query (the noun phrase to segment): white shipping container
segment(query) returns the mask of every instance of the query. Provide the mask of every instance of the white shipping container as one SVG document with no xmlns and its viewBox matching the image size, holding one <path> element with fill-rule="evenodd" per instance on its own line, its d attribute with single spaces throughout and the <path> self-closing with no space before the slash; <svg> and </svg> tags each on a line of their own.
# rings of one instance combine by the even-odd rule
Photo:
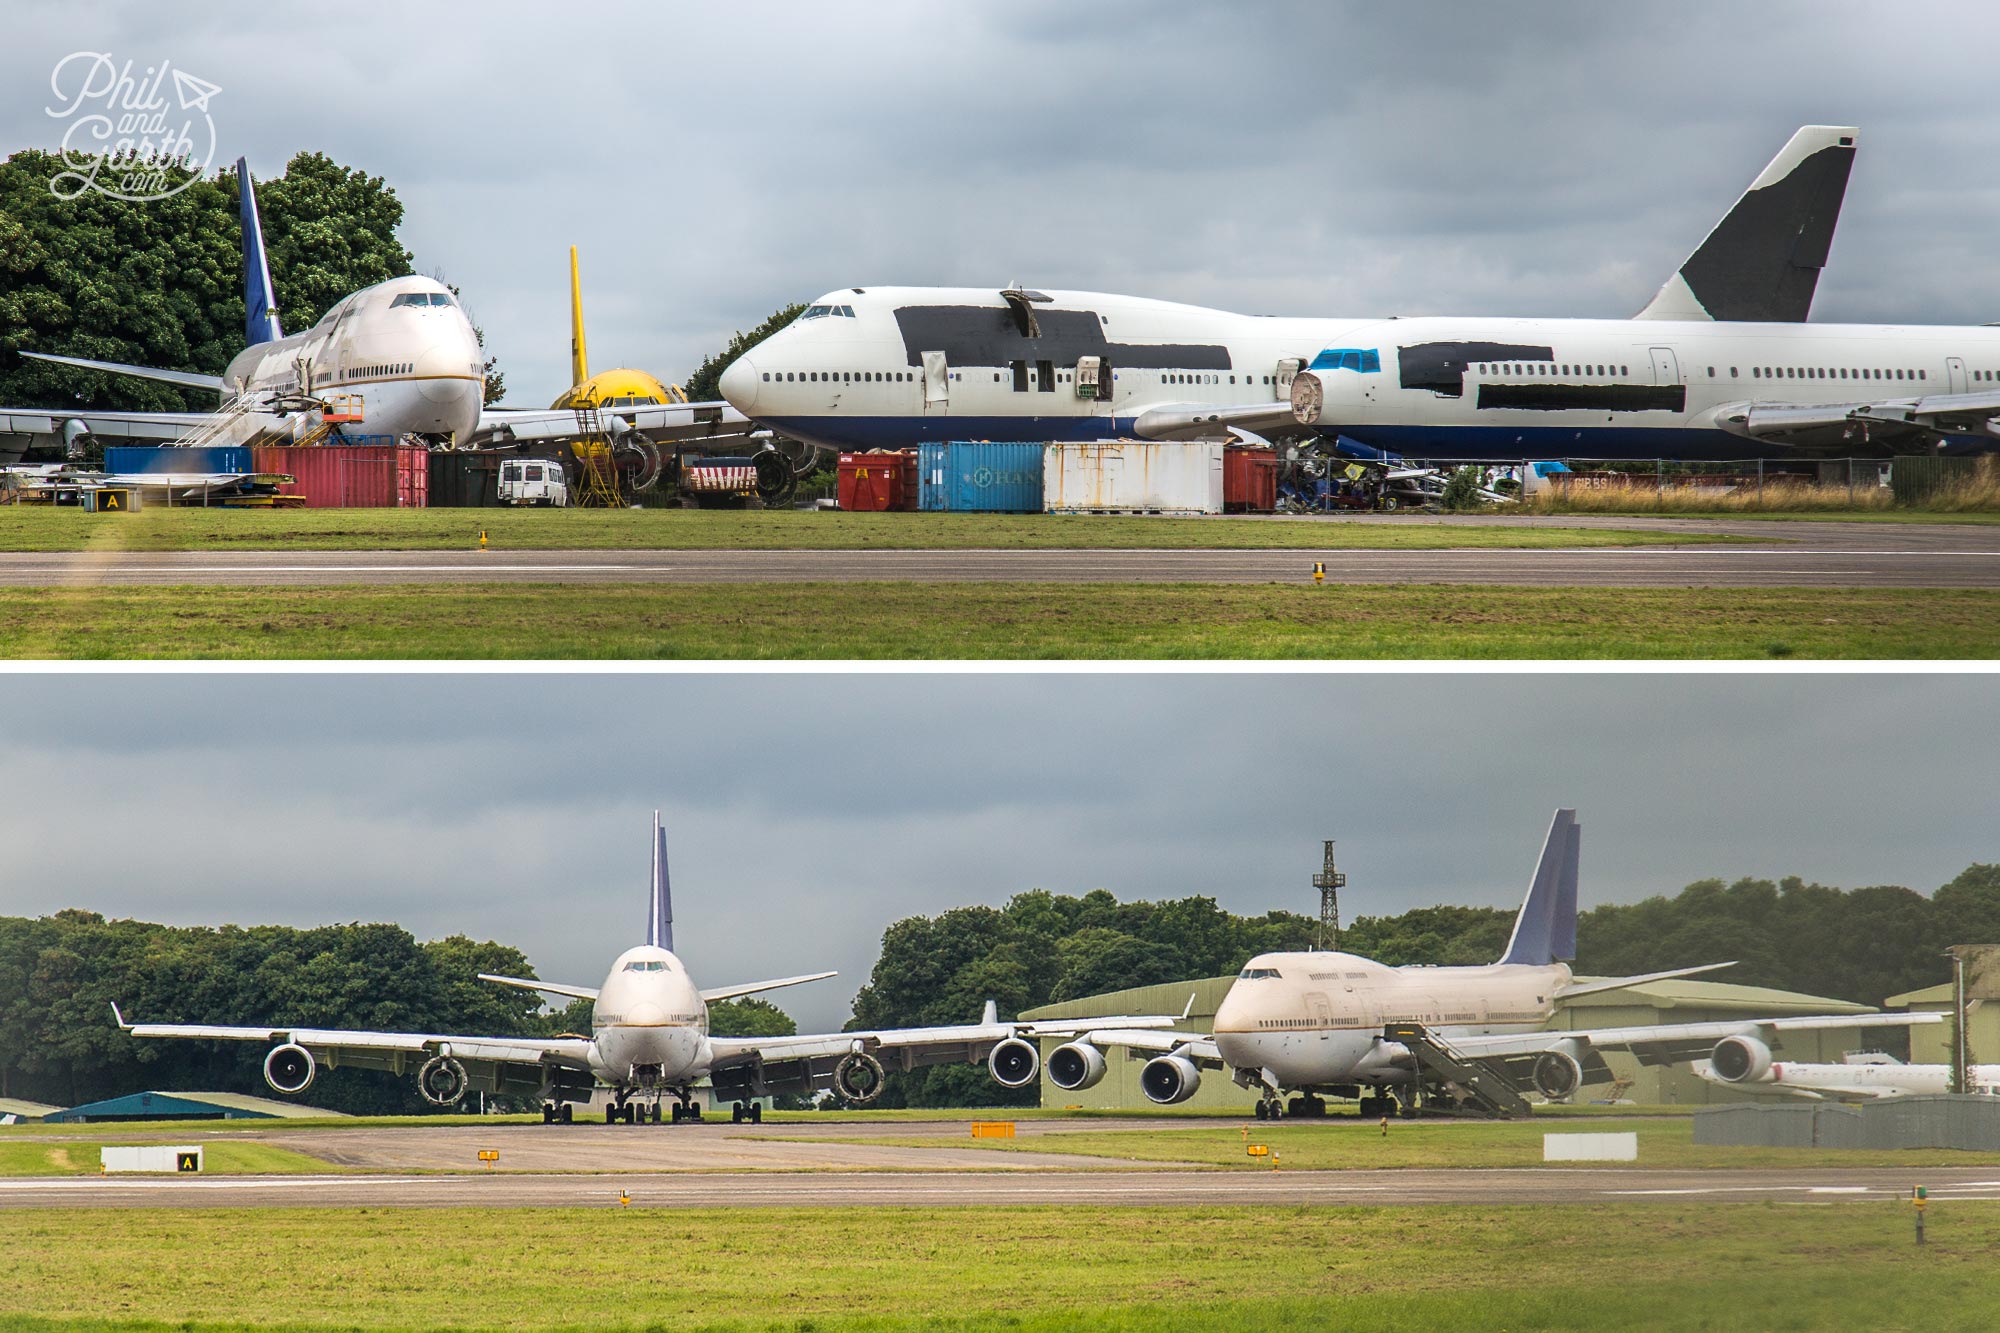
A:
<svg viewBox="0 0 2000 1333">
<path fill-rule="evenodd" d="M 103 1169 L 106 1173 L 123 1172 L 157 1172 L 161 1173 L 200 1172 L 202 1163 L 202 1146 L 182 1146 L 104 1147 L 100 1150 Z"/>
<path fill-rule="evenodd" d="M 1544 1161 L 1635 1161 L 1637 1156 L 1637 1133 L 1623 1133 L 1548 1133 L 1544 1135 Z"/>
<path fill-rule="evenodd" d="M 1221 513 L 1223 505 L 1223 441 L 1095 441 L 1050 443 L 1046 450 L 1044 476 L 1044 511 L 1052 513 L 1111 512 L 1147 512 L 1201 514 Z"/>
</svg>

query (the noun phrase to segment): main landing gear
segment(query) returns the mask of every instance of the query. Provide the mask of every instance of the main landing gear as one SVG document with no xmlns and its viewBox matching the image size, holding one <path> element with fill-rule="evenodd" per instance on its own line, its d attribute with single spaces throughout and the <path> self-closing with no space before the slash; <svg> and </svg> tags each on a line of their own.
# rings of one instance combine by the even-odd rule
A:
<svg viewBox="0 0 2000 1333">
<path fill-rule="evenodd" d="M 732 1123 L 761 1123 L 762 1107 L 760 1103 L 739 1101 L 732 1106 Z"/>
<path fill-rule="evenodd" d="M 543 1102 L 541 1109 L 544 1124 L 569 1124 L 573 1122 L 573 1106 L 566 1102 Z"/>
</svg>

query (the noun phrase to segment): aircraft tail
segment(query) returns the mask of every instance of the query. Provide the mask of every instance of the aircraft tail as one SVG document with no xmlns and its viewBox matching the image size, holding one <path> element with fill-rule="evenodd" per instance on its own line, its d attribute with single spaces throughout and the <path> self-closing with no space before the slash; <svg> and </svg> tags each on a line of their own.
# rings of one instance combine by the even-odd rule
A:
<svg viewBox="0 0 2000 1333">
<path fill-rule="evenodd" d="M 1702 243 L 1635 318 L 1646 319 L 1799 322 L 1807 320 L 1819 275 L 1826 265 L 1852 165 L 1858 131 L 1854 127 L 1806 126 L 1799 129 Z"/>
<path fill-rule="evenodd" d="M 577 247 L 571 246 L 570 251 L 570 284 L 572 331 L 572 386 L 581 386 L 589 377 L 584 326 L 581 302 Z"/>
<path fill-rule="evenodd" d="M 252 180 L 245 159 L 240 157 L 236 165 L 239 182 L 239 206 L 242 228 L 242 250 L 246 313 L 246 345 L 253 346 L 283 338 L 278 309 L 264 244 Z"/>
<path fill-rule="evenodd" d="M 1498 963 L 1543 965 L 1575 958 L 1580 832 L 1573 809 L 1557 809 L 1527 895 L 1521 907 L 1507 947 Z"/>
<path fill-rule="evenodd" d="M 654 840 L 651 884 L 652 892 L 646 941 L 649 945 L 666 949 L 670 952 L 674 950 L 672 910 L 666 841 L 658 810 L 654 811 Z"/>
</svg>

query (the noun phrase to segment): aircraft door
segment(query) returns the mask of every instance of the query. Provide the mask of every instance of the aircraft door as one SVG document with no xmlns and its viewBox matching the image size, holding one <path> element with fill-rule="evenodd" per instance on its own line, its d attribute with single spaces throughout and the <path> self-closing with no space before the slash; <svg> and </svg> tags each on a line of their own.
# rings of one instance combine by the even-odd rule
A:
<svg viewBox="0 0 2000 1333">
<path fill-rule="evenodd" d="M 1948 393 L 1961 394 L 1969 391 L 1969 383 L 1964 360 L 1960 357 L 1948 357 L 1946 361 L 1947 369 Z"/>
<path fill-rule="evenodd" d="M 1655 385 L 1674 385 L 1682 383 L 1680 370 L 1675 352 L 1670 348 L 1657 347 L 1650 349 Z"/>
<path fill-rule="evenodd" d="M 949 371 L 945 351 L 924 351 L 922 355 L 924 386 L 924 405 L 926 413 L 945 413 L 948 409 L 949 385 Z"/>
<path fill-rule="evenodd" d="M 1273 399 L 1280 401 L 1289 401 L 1291 384 L 1305 364 L 1303 358 L 1283 358 L 1277 363 L 1276 372 L 1273 378 Z"/>
<path fill-rule="evenodd" d="M 1325 993 L 1317 991 L 1308 991 L 1305 996 L 1310 1012 L 1312 1024 L 1316 1031 L 1316 1036 L 1321 1040 L 1330 1040 L 1332 1035 L 1333 1015 L 1329 999 Z"/>
</svg>

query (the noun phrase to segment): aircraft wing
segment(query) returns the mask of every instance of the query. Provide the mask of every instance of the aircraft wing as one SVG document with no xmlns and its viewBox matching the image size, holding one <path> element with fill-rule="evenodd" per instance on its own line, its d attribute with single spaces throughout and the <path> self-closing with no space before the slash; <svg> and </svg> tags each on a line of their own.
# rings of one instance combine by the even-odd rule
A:
<svg viewBox="0 0 2000 1333">
<path fill-rule="evenodd" d="M 719 1095 L 765 1095 L 773 1093 L 804 1093 L 831 1088 L 835 1068 L 850 1055 L 863 1054 L 879 1060 L 885 1069 L 906 1071 L 935 1064 L 980 1062 L 1002 1041 L 1050 1036 L 1071 1038 L 1100 1029 L 1123 1028 L 1136 1032 L 1169 1027 L 1180 1020 L 1160 1015 L 1049 1022 L 1001 1022 L 988 1019 L 975 1024 L 772 1037 L 712 1038 L 711 1081 Z"/>
<path fill-rule="evenodd" d="M 700 991 L 701 997 L 705 1002 L 714 1002 L 829 978 L 839 975 L 834 970 L 770 980 L 740 984 Z"/>
<path fill-rule="evenodd" d="M 760 428 L 726 402 L 712 402 L 626 406 L 598 410 L 603 426 L 618 439 L 635 435 L 655 443 L 690 444 L 705 441 L 741 441 Z M 577 412 L 569 409 L 514 409 L 484 408 L 471 443 L 478 448 L 503 448 L 525 443 L 576 439 L 581 434 Z"/>
<path fill-rule="evenodd" d="M 125 411 L 22 409 L 0 407 L 0 451 L 4 451 L 10 437 L 26 437 L 18 442 L 29 448 L 60 448 L 79 436 L 88 435 L 107 442 L 170 443 L 180 440 L 211 419 L 212 414 L 197 412 L 139 412 Z"/>
<path fill-rule="evenodd" d="M 1275 400 L 1248 404 L 1173 403 L 1145 408 L 1134 417 L 1133 434 L 1140 438 L 1165 440 L 1208 438 L 1228 435 L 1234 429 L 1260 434 L 1297 428 L 1299 424 L 1289 403 Z"/>
<path fill-rule="evenodd" d="M 1715 421 L 1721 429 L 1745 438 L 1798 448 L 1824 448 L 1933 442 L 1942 438 L 1973 433 L 1985 440 L 1995 431 L 1987 424 L 2000 417 L 2000 390 L 1976 393 L 1939 394 L 1801 405 L 1739 403 L 1716 410 Z"/>
<path fill-rule="evenodd" d="M 274 1046 L 288 1043 L 302 1046 L 325 1068 L 355 1067 L 401 1074 L 415 1072 L 417 1067 L 434 1056 L 449 1056 L 465 1067 L 470 1089 L 531 1095 L 552 1079 L 566 1086 L 590 1085 L 589 1038 L 488 1037 L 446 1034 L 313 1029 L 305 1027 L 127 1023 L 114 1004 L 113 1010 L 119 1026 L 135 1038 L 252 1042 Z"/>
<path fill-rule="evenodd" d="M 1779 1032 L 1914 1026 L 1943 1021 L 1943 1014 L 1915 1012 L 1911 1013 L 1780 1017 L 1647 1026 L 1501 1035 L 1440 1038 L 1453 1052 L 1468 1059 L 1498 1062 L 1507 1073 L 1524 1072 L 1535 1056 L 1553 1050 L 1578 1047 L 1631 1052 L 1644 1065 L 1663 1065 L 1705 1057 L 1716 1042 L 1730 1036 L 1749 1035 L 1767 1038 Z"/>
</svg>

